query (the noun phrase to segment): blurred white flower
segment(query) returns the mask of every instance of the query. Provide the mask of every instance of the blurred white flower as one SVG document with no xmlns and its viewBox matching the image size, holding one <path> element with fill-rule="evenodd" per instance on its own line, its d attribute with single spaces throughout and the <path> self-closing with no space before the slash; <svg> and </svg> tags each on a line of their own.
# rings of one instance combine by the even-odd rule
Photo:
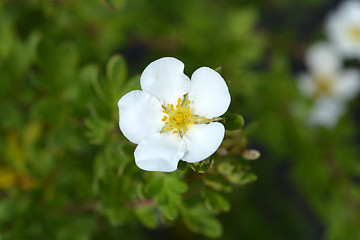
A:
<svg viewBox="0 0 360 240">
<path fill-rule="evenodd" d="M 353 69 L 342 69 L 341 60 L 336 50 L 329 43 L 319 42 L 311 46 L 306 53 L 305 61 L 310 73 L 299 74 L 299 87 L 303 94 L 307 96 L 315 99 L 315 104 L 311 112 L 309 119 L 309 125 L 322 125 L 329 128 L 335 126 L 339 118 L 344 112 L 346 108 L 346 102 L 356 96 L 360 89 L 360 72 Z"/>
<path fill-rule="evenodd" d="M 166 57 L 157 60 L 149 64 L 142 73 L 140 81 L 142 90 L 131 91 L 122 97 L 118 102 L 119 112 L 119 126 L 126 138 L 138 145 L 134 153 L 136 165 L 143 170 L 171 172 L 176 170 L 179 159 L 192 163 L 203 160 L 215 152 L 223 140 L 225 131 L 224 126 L 218 122 L 220 116 L 226 112 L 230 103 L 230 95 L 224 79 L 215 71 L 206 67 L 201 67 L 194 72 L 190 80 L 183 72 L 185 64 L 174 58 Z"/>
<path fill-rule="evenodd" d="M 326 30 L 329 38 L 334 45 L 341 54 L 346 57 L 355 58 L 360 58 L 360 0 L 348 0 L 350 1 L 343 2 L 335 12 L 330 13 L 326 21 Z"/>
</svg>

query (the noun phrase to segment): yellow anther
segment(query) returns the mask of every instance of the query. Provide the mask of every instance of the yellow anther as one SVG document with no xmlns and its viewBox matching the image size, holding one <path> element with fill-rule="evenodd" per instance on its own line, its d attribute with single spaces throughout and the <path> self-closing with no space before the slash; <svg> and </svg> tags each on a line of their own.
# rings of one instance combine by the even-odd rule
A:
<svg viewBox="0 0 360 240">
<path fill-rule="evenodd" d="M 175 109 L 173 104 L 166 104 L 167 108 L 163 112 L 167 114 L 167 115 L 162 118 L 162 122 L 163 121 L 165 125 L 162 131 L 165 132 L 171 130 L 174 134 L 180 132 L 181 136 L 181 138 L 186 131 L 188 126 L 188 125 L 193 124 L 195 123 L 189 119 L 193 116 L 191 115 L 189 106 L 190 102 L 186 97 L 185 101 L 181 105 L 182 99 L 178 97 L 177 102 Z"/>
<path fill-rule="evenodd" d="M 360 27 L 356 26 L 351 26 L 349 29 L 349 35 L 351 39 L 357 42 L 360 42 Z"/>
</svg>

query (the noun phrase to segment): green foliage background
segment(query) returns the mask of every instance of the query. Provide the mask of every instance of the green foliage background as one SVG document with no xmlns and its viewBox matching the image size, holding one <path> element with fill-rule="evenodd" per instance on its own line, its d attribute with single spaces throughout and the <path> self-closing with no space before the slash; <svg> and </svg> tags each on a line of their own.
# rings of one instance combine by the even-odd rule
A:
<svg viewBox="0 0 360 240">
<path fill-rule="evenodd" d="M 360 199 L 359 130 L 354 112 L 359 110 L 358 101 L 352 102 L 347 115 L 342 117 L 336 129 L 308 128 L 305 114 L 294 113 L 294 103 L 303 100 L 296 87 L 295 72 L 303 68 L 302 60 L 304 51 L 315 39 L 322 38 L 322 26 L 325 14 L 337 3 L 323 0 L 218 1 L 212 0 L 186 1 L 106 0 L 12 1 L 0 1 L 0 239 L 156 239 L 160 237 L 171 239 L 203 239 L 220 237 L 226 239 L 360 239 Z M 149 62 L 164 56 L 173 56 L 185 62 L 185 71 L 188 76 L 199 67 L 208 66 L 214 69 L 222 65 L 222 75 L 227 80 L 232 97 L 230 112 L 242 114 L 246 126 L 241 130 L 228 131 L 222 148 L 231 153 L 227 155 L 218 154 L 198 164 L 180 162 L 178 171 L 171 173 L 144 172 L 136 167 L 133 157 L 134 148 L 119 131 L 117 102 L 121 96 L 133 89 L 139 89 L 139 75 Z M 263 155 L 258 161 L 248 161 L 242 155 L 247 147 L 259 149 Z"/>
</svg>

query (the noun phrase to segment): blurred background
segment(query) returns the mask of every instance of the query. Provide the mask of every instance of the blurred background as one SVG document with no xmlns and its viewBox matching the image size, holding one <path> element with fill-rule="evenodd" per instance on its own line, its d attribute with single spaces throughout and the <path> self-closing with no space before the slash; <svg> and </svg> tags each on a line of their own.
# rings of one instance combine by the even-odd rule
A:
<svg viewBox="0 0 360 240">
<path fill-rule="evenodd" d="M 300 105 L 307 109 L 312 103 L 298 91 L 297 74 L 307 70 L 304 58 L 306 50 L 314 41 L 326 39 L 324 24 L 327 15 L 338 7 L 343 1 L 327 0 L 229 0 L 225 1 L 205 0 L 192 1 L 138 0 L 55 0 L 51 1 L 31 0 L 0 0 L 0 239 L 206 239 L 210 238 L 255 240 L 260 239 L 360 239 L 360 163 L 359 154 L 360 128 L 360 105 L 358 96 L 348 103 L 346 112 L 334 127 L 308 126 L 306 109 L 294 107 Z M 245 120 L 244 130 L 237 133 L 232 156 L 215 156 L 213 168 L 204 171 L 189 166 L 170 174 L 150 173 L 137 169 L 133 157 L 134 146 L 119 132 L 117 102 L 121 96 L 133 89 L 139 89 L 139 75 L 150 62 L 165 56 L 174 56 L 185 63 L 185 72 L 189 77 L 199 67 L 221 68 L 221 74 L 228 84 L 232 99 L 229 111 L 241 114 Z M 253 161 L 245 160 L 236 148 L 243 148 L 261 151 L 261 157 Z M 360 69 L 359 59 L 345 60 L 344 65 Z M 193 190 L 200 186 L 211 189 L 200 194 Z M 176 187 L 173 193 L 166 193 L 166 183 Z M 159 198 L 164 193 L 168 198 L 164 206 Z"/>
</svg>

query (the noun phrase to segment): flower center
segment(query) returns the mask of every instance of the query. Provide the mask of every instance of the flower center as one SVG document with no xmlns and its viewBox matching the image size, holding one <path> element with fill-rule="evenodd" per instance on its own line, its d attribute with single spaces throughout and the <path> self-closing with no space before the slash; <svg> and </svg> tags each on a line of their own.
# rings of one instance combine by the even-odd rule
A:
<svg viewBox="0 0 360 240">
<path fill-rule="evenodd" d="M 333 89 L 333 85 L 332 80 L 325 76 L 316 76 L 314 80 L 316 85 L 316 89 L 315 96 L 325 96 L 330 95 Z"/>
<path fill-rule="evenodd" d="M 183 136 L 187 130 L 188 126 L 194 124 L 194 120 L 189 107 L 191 101 L 187 100 L 187 96 L 185 96 L 183 100 L 183 101 L 179 98 L 175 107 L 174 106 L 173 104 L 169 104 L 168 103 L 166 107 L 163 106 L 164 110 L 162 111 L 166 114 L 162 119 L 165 125 L 161 131 L 162 132 L 172 131 L 173 133 L 174 134 L 179 132 L 181 136 Z"/>
<path fill-rule="evenodd" d="M 357 42 L 360 42 L 360 27 L 358 26 L 351 26 L 349 29 L 349 35 L 351 39 Z"/>
</svg>

